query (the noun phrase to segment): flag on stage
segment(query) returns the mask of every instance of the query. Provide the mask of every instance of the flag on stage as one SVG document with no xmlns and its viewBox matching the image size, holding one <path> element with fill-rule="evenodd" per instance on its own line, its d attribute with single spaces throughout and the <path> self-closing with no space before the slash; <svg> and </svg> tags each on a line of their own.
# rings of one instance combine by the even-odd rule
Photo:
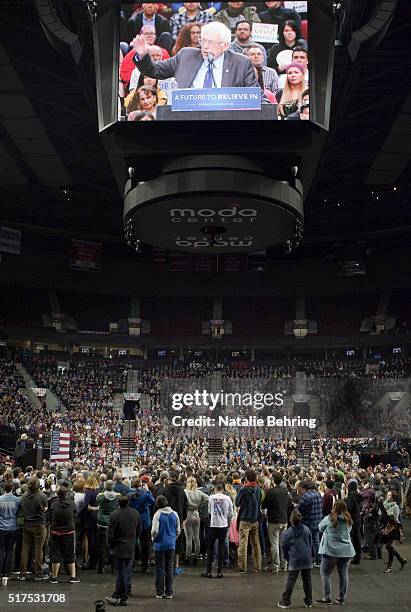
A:
<svg viewBox="0 0 411 612">
<path fill-rule="evenodd" d="M 52 430 L 51 438 L 50 455 L 50 462 L 57 461 L 68 461 L 70 457 L 70 445 L 71 433 L 67 431 Z"/>
</svg>

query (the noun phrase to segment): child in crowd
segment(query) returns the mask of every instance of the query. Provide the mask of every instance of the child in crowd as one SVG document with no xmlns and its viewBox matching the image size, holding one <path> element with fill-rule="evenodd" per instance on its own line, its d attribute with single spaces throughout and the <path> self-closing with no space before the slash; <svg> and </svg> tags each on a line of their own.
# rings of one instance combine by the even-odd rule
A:
<svg viewBox="0 0 411 612">
<path fill-rule="evenodd" d="M 312 557 L 312 536 L 309 528 L 301 523 L 302 519 L 300 512 L 294 508 L 290 517 L 291 527 L 286 530 L 283 536 L 282 546 L 285 558 L 288 564 L 288 571 L 286 587 L 278 606 L 285 609 L 290 608 L 292 594 L 299 572 L 301 571 L 304 593 L 304 603 L 306 608 L 312 608 L 312 591 L 311 570 L 313 566 Z"/>
<path fill-rule="evenodd" d="M 176 540 L 180 533 L 180 522 L 178 514 L 170 507 L 167 499 L 164 495 L 159 495 L 156 500 L 151 532 L 155 554 L 156 579 L 155 583 L 157 599 L 165 598 L 168 599 L 173 599 L 173 583 L 174 561 Z"/>
</svg>

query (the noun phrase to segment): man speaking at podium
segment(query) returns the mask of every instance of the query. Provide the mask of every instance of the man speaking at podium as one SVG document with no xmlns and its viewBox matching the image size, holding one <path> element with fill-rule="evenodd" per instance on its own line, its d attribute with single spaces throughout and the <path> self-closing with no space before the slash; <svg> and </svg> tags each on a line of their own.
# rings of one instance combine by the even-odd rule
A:
<svg viewBox="0 0 411 612">
<path fill-rule="evenodd" d="M 200 49 L 192 48 L 182 48 L 176 56 L 164 61 L 153 63 L 150 57 L 148 44 L 142 35 L 136 35 L 131 44 L 136 52 L 134 62 L 138 69 L 143 75 L 160 80 L 175 77 L 179 89 L 194 88 L 259 87 L 254 68 L 248 57 L 230 50 L 231 32 L 223 23 L 213 22 L 203 26 L 201 32 Z"/>
</svg>

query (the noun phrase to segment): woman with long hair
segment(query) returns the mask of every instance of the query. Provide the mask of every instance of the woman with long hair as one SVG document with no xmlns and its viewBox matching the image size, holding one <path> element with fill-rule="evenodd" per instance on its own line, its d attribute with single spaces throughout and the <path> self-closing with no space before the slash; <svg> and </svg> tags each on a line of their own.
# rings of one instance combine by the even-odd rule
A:
<svg viewBox="0 0 411 612">
<path fill-rule="evenodd" d="M 99 491 L 99 484 L 97 479 L 94 475 L 90 475 L 87 479 L 84 489 L 85 495 L 82 507 L 78 515 L 83 527 L 87 544 L 87 548 L 84 548 L 83 551 L 85 562 L 82 569 L 96 569 L 97 553 L 97 514 L 98 508 L 96 498 Z"/>
<path fill-rule="evenodd" d="M 125 107 L 128 113 L 138 110 L 148 110 L 141 107 L 140 101 L 140 97 L 138 91 L 143 87 L 149 88 L 156 91 L 157 99 L 156 105 L 163 105 L 167 104 L 167 94 L 163 90 L 159 88 L 157 80 L 150 77 L 145 76 L 141 74 L 138 81 L 137 86 L 127 97 L 124 102 Z"/>
<path fill-rule="evenodd" d="M 286 20 L 279 31 L 279 42 L 271 47 L 268 53 L 267 64 L 270 67 L 275 69 L 279 73 L 284 73 L 286 66 L 277 61 L 278 54 L 283 51 L 292 51 L 296 46 L 300 46 L 307 48 L 307 42 L 302 37 L 300 27 L 292 20 Z"/>
<path fill-rule="evenodd" d="M 345 502 L 341 500 L 337 500 L 332 508 L 331 513 L 322 520 L 319 525 L 319 530 L 322 535 L 318 553 L 322 555 L 321 566 L 321 575 L 323 586 L 323 597 L 315 602 L 321 604 L 332 604 L 331 593 L 331 576 L 335 567 L 337 567 L 339 578 L 339 596 L 333 601 L 341 606 L 345 603 L 348 587 L 348 570 L 351 559 L 355 556 L 355 550 L 352 544 L 350 536 L 353 522 L 351 516 L 348 511 Z"/>
<path fill-rule="evenodd" d="M 79 559 L 81 555 L 80 554 L 83 550 L 83 544 L 86 545 L 85 532 L 83 524 L 78 515 L 79 511 L 80 511 L 84 501 L 85 496 L 84 489 L 84 480 L 77 478 L 73 483 L 72 487 L 72 491 L 74 495 L 74 501 L 76 508 L 75 526 L 76 536 L 75 543 L 76 541 L 76 558 Z M 83 553 L 83 563 L 86 563 L 86 557 Z"/>
<path fill-rule="evenodd" d="M 155 119 L 158 100 L 158 93 L 156 88 L 146 85 L 141 86 L 143 87 L 136 88 L 135 92 L 130 102 L 127 107 L 127 112 L 130 113 L 135 110 L 144 111 L 152 114 Z"/>
<path fill-rule="evenodd" d="M 286 80 L 283 89 L 278 89 L 275 95 L 278 105 L 278 113 L 280 118 L 283 119 L 287 118 L 291 114 L 298 111 L 302 95 L 306 88 L 304 77 L 305 72 L 304 67 L 296 62 L 293 62 L 286 67 Z"/>
<path fill-rule="evenodd" d="M 175 44 L 170 55 L 174 56 L 183 48 L 189 47 L 194 48 L 200 48 L 201 24 L 194 22 L 193 23 L 189 23 L 182 27 Z"/>
<path fill-rule="evenodd" d="M 387 574 L 392 573 L 392 566 L 394 557 L 398 560 L 401 566 L 400 571 L 403 570 L 408 561 L 406 558 L 402 558 L 398 551 L 395 548 L 395 541 L 400 540 L 400 536 L 402 527 L 400 519 L 400 509 L 397 502 L 398 497 L 396 491 L 390 490 L 387 494 L 387 498 L 383 502 L 383 506 L 382 510 L 385 517 L 385 525 L 382 531 L 381 540 L 385 547 L 388 553 L 388 560 L 386 564 L 386 568 L 383 573 Z"/>
<path fill-rule="evenodd" d="M 209 502 L 207 494 L 197 488 L 197 480 L 192 476 L 187 479 L 185 493 L 188 503 L 187 517 L 183 524 L 186 540 L 186 558 L 188 562 L 192 554 L 192 544 L 194 539 L 194 547 L 195 559 L 198 559 L 200 552 L 200 539 L 199 535 L 200 529 L 200 517 L 198 509 L 201 503 Z"/>
</svg>

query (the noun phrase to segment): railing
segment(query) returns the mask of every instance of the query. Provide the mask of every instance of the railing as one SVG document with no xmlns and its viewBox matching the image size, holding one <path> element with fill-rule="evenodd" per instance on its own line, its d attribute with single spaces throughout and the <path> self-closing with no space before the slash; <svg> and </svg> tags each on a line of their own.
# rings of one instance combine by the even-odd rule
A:
<svg viewBox="0 0 411 612">
<path fill-rule="evenodd" d="M 10 458 L 14 458 L 14 451 L 11 451 L 7 449 L 0 446 L 0 455 L 6 455 L 12 457 Z"/>
</svg>

